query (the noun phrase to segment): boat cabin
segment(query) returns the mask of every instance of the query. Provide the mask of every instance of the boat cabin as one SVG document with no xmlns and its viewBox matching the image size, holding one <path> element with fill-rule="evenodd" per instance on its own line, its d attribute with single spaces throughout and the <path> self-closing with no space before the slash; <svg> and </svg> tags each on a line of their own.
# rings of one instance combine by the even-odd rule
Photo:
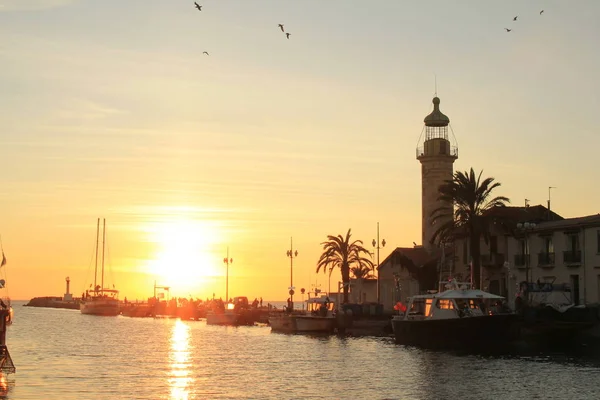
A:
<svg viewBox="0 0 600 400">
<path fill-rule="evenodd" d="M 504 298 L 505 297 L 499 296 L 476 289 L 470 289 L 470 284 L 452 282 L 451 285 L 446 286 L 447 290 L 441 292 L 433 291 L 423 295 L 418 295 L 411 297 L 404 313 L 404 319 L 409 320 L 446 319 L 488 315 L 501 312 Z"/>
<path fill-rule="evenodd" d="M 306 300 L 307 304 L 307 312 L 312 315 L 319 316 L 327 316 L 332 314 L 335 309 L 335 302 L 326 295 L 319 296 L 321 297 L 310 298 Z"/>
</svg>

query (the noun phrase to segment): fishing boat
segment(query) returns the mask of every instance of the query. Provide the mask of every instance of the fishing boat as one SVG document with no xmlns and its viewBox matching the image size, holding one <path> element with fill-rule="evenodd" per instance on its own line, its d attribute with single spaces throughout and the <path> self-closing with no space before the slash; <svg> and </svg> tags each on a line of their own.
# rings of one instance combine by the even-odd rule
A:
<svg viewBox="0 0 600 400">
<path fill-rule="evenodd" d="M 336 330 L 337 322 L 335 311 L 335 303 L 329 299 L 328 295 L 322 295 L 321 297 L 308 298 L 306 311 L 295 311 L 289 310 L 271 315 L 268 320 L 272 331 L 288 333 L 332 333 Z"/>
<path fill-rule="evenodd" d="M 455 280 L 443 283 L 443 291 L 431 291 L 426 294 L 413 296 L 409 299 L 408 306 L 399 306 L 399 314 L 392 317 L 392 326 L 396 343 L 401 344 L 428 347 L 458 348 L 462 349 L 477 348 L 481 346 L 496 346 L 502 343 L 509 343 L 518 338 L 519 327 L 517 315 L 505 307 L 505 298 L 477 289 L 472 289 L 470 283 L 460 283 Z"/>
<path fill-rule="evenodd" d="M 219 305 L 206 312 L 206 321 L 207 325 L 228 325 L 232 326 L 249 325 L 254 325 L 255 317 L 253 310 L 249 307 L 249 303 L 246 296 L 239 296 L 234 298 L 232 302 L 225 303 L 221 306 Z"/>
<path fill-rule="evenodd" d="M 99 245 L 100 223 L 100 218 L 98 218 L 97 225 L 96 247 L 95 254 L 95 263 L 94 282 L 93 287 L 85 292 L 80 305 L 80 310 L 82 314 L 102 316 L 117 316 L 120 312 L 120 306 L 118 298 L 119 290 L 113 289 L 105 288 L 104 283 L 104 262 L 106 234 L 106 219 L 103 220 L 103 230 L 101 262 L 101 276 L 100 283 L 98 283 L 98 259 Z"/>
</svg>

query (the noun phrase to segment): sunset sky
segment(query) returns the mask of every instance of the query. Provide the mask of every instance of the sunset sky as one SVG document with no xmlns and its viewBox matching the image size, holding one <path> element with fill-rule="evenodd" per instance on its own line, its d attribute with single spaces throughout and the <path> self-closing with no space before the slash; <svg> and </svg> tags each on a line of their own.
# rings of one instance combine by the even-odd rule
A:
<svg viewBox="0 0 600 400">
<path fill-rule="evenodd" d="M 442 112 L 449 116 L 460 150 L 455 170 L 479 169 L 503 183 L 499 192 L 518 204 L 545 204 L 552 185 L 552 208 L 566 218 L 599 213 L 600 187 L 597 183 L 600 97 L 599 1 L 492 1 L 300 0 L 206 0 L 200 13 L 188 0 L 0 0 L 0 235 L 8 263 L 4 269 L 12 299 L 64 294 L 64 279 L 69 275 L 73 292 L 78 296 L 93 281 L 96 218 L 107 218 L 106 279 L 130 299 L 151 297 L 153 281 L 172 286 L 174 296 L 225 297 L 224 259 L 228 245 L 231 257 L 229 294 L 285 301 L 290 278 L 290 236 L 299 253 L 294 262 L 294 286 L 310 289 L 315 283 L 328 290 L 327 276 L 314 274 L 323 239 L 349 230 L 371 248 L 378 220 L 387 245 L 381 252 L 381 260 L 394 248 L 421 241 L 420 166 L 414 153 L 436 86 Z M 291 33 L 289 41 L 278 28 L 279 22 Z M 333 274 L 332 291 L 340 276 Z"/>
</svg>

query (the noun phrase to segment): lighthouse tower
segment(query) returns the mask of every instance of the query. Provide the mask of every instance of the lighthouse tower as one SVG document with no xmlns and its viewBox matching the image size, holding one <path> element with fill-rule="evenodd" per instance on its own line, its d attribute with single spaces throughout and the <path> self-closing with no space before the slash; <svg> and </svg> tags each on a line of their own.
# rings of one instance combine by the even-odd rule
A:
<svg viewBox="0 0 600 400">
<path fill-rule="evenodd" d="M 443 221 L 438 220 L 434 227 L 431 216 L 432 212 L 445 205 L 438 200 L 439 195 L 438 188 L 447 181 L 453 179 L 453 163 L 458 157 L 458 149 L 456 145 L 451 145 L 448 135 L 449 118 L 439 110 L 440 99 L 437 97 L 433 97 L 434 110 L 424 119 L 425 127 L 425 134 L 423 142 L 418 145 L 416 155 L 421 164 L 422 186 L 422 244 L 427 250 L 435 246 L 430 242 L 437 228 Z M 450 213 L 452 209 L 452 204 L 447 204 Z"/>
</svg>

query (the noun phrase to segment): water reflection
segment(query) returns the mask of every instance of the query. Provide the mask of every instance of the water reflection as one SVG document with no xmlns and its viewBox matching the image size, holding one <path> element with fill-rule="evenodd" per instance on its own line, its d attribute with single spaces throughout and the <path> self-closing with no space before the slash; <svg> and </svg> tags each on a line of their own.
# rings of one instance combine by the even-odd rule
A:
<svg viewBox="0 0 600 400">
<path fill-rule="evenodd" d="M 170 398 L 174 400 L 188 400 L 189 392 L 193 379 L 190 375 L 191 371 L 190 350 L 191 350 L 190 341 L 190 327 L 185 323 L 180 320 L 176 320 L 173 326 L 171 336 L 171 350 L 169 358 L 171 366 L 169 380 L 169 384 L 171 396 Z"/>
</svg>

